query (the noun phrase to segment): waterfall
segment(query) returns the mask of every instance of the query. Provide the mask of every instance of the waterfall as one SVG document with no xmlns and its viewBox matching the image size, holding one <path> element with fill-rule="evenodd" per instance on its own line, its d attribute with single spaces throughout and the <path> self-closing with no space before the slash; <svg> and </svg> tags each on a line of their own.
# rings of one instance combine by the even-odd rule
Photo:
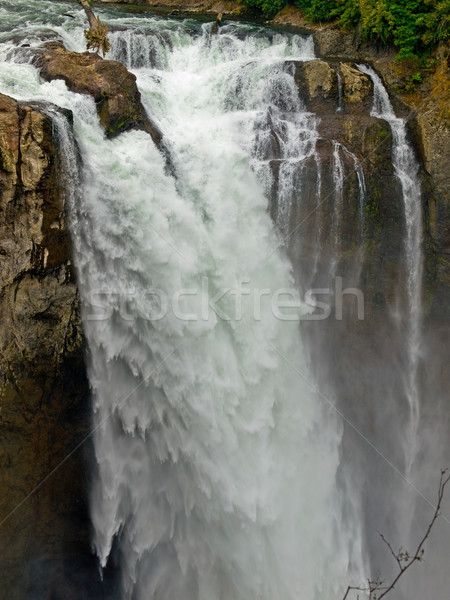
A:
<svg viewBox="0 0 450 600">
<path fill-rule="evenodd" d="M 100 179 L 87 176 L 87 211 L 103 223 L 92 252 L 86 259 L 85 293 L 100 295 L 109 320 L 85 320 L 92 354 L 91 376 L 95 391 L 96 453 L 99 469 L 92 502 L 95 543 L 102 565 L 106 564 L 116 535 L 122 560 L 125 598 L 228 600 L 316 598 L 335 598 L 348 567 L 348 550 L 339 548 L 339 498 L 335 480 L 341 431 L 299 373 L 309 378 L 297 325 L 276 319 L 270 306 L 263 302 L 259 320 L 254 318 L 254 297 L 266 288 L 280 289 L 292 284 L 288 263 L 280 252 L 272 253 L 278 243 L 266 210 L 267 200 L 252 168 L 263 160 L 270 122 L 287 163 L 285 179 L 293 176 L 289 166 L 314 150 L 314 121 L 300 112 L 291 77 L 281 69 L 283 58 L 297 51 L 287 37 L 279 36 L 273 41 L 240 39 L 231 27 L 214 38 L 205 26 L 201 36 L 191 38 L 167 51 L 164 71 L 149 65 L 135 72 L 144 98 L 170 144 L 177 182 L 164 175 L 162 161 L 145 134 L 131 134 L 106 145 L 112 148 L 108 160 L 98 150 L 87 162 Z M 172 300 L 182 291 L 184 300 L 160 320 L 150 320 L 156 293 Z M 252 302 L 242 304 L 240 318 L 233 318 L 234 305 L 226 290 L 237 291 L 244 287 Z M 224 298 L 217 313 L 208 308 L 208 296 Z"/>
<path fill-rule="evenodd" d="M 130 132 L 108 141 L 100 129 L 93 99 L 68 92 L 62 80 L 43 84 L 23 53 L 10 54 L 0 79 L 1 90 L 17 97 L 51 102 L 74 111 L 74 132 L 81 157 L 80 193 L 71 203 L 71 226 L 85 329 L 90 351 L 89 375 L 92 389 L 95 457 L 98 466 L 91 501 L 95 548 L 102 566 L 106 565 L 114 545 L 120 558 L 124 599 L 164 600 L 338 599 L 350 576 L 361 571 L 362 551 L 356 530 L 347 533 L 341 518 L 343 507 L 337 477 L 342 429 L 313 386 L 298 326 L 299 315 L 309 309 L 297 300 L 294 318 L 284 319 L 273 308 L 273 294 L 294 289 L 291 269 L 267 210 L 267 182 L 276 160 L 280 170 L 278 197 L 280 231 L 289 226 L 289 206 L 301 186 L 302 163 L 315 155 L 316 119 L 302 109 L 292 75 L 284 71 L 284 61 L 313 59 L 312 39 L 279 34 L 269 37 L 244 25 L 226 25 L 213 37 L 210 26 L 135 18 L 132 24 L 142 26 L 136 37 L 126 30 L 113 32 L 113 55 L 134 70 L 143 101 L 164 134 L 173 161 L 175 177 L 165 172 L 163 158 L 145 132 Z M 54 27 L 71 49 L 80 49 L 80 21 Z M 75 150 L 59 117 L 55 117 L 69 172 L 75 168 Z"/>
<path fill-rule="evenodd" d="M 361 240 L 363 237 L 363 231 L 365 214 L 364 213 L 366 202 L 366 185 L 364 173 L 363 169 L 356 155 L 349 151 L 345 146 L 341 146 L 342 150 L 346 154 L 351 158 L 357 178 L 358 186 L 358 195 L 359 217 L 359 222 L 360 234 Z"/>
<path fill-rule="evenodd" d="M 370 76 L 374 85 L 374 97 L 372 115 L 388 122 L 391 128 L 393 139 L 393 164 L 402 189 L 406 232 L 405 238 L 406 288 L 407 292 L 406 315 L 404 322 L 407 362 L 404 372 L 405 390 L 410 412 L 410 428 L 406 453 L 407 473 L 411 469 L 417 450 L 417 435 L 420 417 L 420 395 L 418 379 L 420 352 L 422 316 L 422 277 L 423 267 L 421 190 L 418 175 L 418 165 L 412 148 L 407 139 L 405 119 L 396 117 L 387 92 L 380 78 L 373 69 L 364 65 L 358 65 L 359 70 Z"/>
<path fill-rule="evenodd" d="M 95 474 L 90 501 L 94 547 L 101 569 L 116 561 L 120 568 L 122 600 L 341 600 L 347 584 L 361 585 L 368 573 L 366 524 L 372 517 L 372 490 L 390 497 L 383 509 L 412 522 L 402 495 L 378 476 L 384 439 L 378 422 L 376 383 L 384 378 L 384 355 L 352 379 L 344 370 L 326 382 L 330 367 L 298 323 L 312 309 L 300 300 L 299 283 L 325 289 L 340 268 L 358 282 L 364 250 L 366 191 L 363 163 L 340 142 L 319 139 L 318 117 L 304 107 L 292 72 L 293 61 L 315 60 L 313 38 L 281 33 L 246 24 L 223 24 L 214 36 L 211 23 L 165 19 L 119 11 L 118 7 L 95 7 L 111 30 L 112 49 L 107 58 L 122 61 L 136 76 L 145 109 L 162 132 L 174 169 L 168 174 L 163 158 L 144 131 L 129 131 L 109 141 L 100 127 L 93 98 L 69 92 L 63 81 L 43 82 L 29 59 L 44 39 L 62 39 L 68 50 L 85 51 L 83 10 L 74 4 L 33 0 L 3 0 L 0 12 L 0 91 L 21 100 L 41 102 L 53 120 L 62 153 L 74 257 L 89 349 L 89 377 L 92 390 Z M 418 168 L 406 136 L 405 121 L 396 117 L 381 81 L 371 68 L 359 67 L 374 80 L 374 116 L 385 119 L 392 128 L 394 168 L 401 184 L 405 215 L 405 313 L 402 319 L 406 357 L 402 371 L 409 410 L 409 437 L 404 446 L 409 467 L 415 458 L 420 411 L 418 381 L 421 323 L 422 235 Z M 361 345 L 371 346 L 361 333 L 339 337 L 348 324 L 329 320 L 319 332 L 330 347 L 330 361 L 359 335 Z M 356 233 L 347 231 L 348 189 L 358 199 L 350 219 Z M 341 75 L 337 70 L 339 99 L 336 118 L 344 117 Z M 52 105 L 73 111 L 73 135 L 65 119 Z M 290 244 L 299 246 L 302 262 L 289 263 Z M 371 435 L 352 426 L 362 413 Z M 349 415 L 347 432 L 333 410 Z M 346 404 L 349 386 L 356 388 L 354 405 Z M 396 408 L 392 430 L 403 418 L 402 409 Z M 310 220 L 300 233 L 296 225 L 305 214 Z M 361 366 L 353 352 L 353 374 Z M 381 465 L 398 477 L 388 460 Z"/>
<path fill-rule="evenodd" d="M 317 275 L 322 251 L 321 242 L 322 229 L 320 215 L 320 210 L 322 199 L 322 166 L 319 154 L 316 150 L 314 154 L 314 160 L 317 174 L 314 192 L 314 231 L 315 233 L 312 240 L 311 249 L 308 253 L 308 257 L 311 261 L 311 265 L 309 278 L 307 278 L 304 284 L 304 289 L 312 289 Z"/>
<path fill-rule="evenodd" d="M 295 84 L 292 76 L 278 68 L 271 69 L 272 89 L 261 98 L 260 115 L 254 123 L 254 138 L 251 163 L 260 180 L 264 182 L 264 187 L 267 197 L 272 197 L 276 212 L 275 220 L 282 237 L 288 236 L 291 229 L 291 210 L 302 193 L 302 173 L 306 160 L 315 154 L 315 147 L 318 136 L 316 118 L 302 107 Z M 253 90 L 247 90 L 247 102 L 252 102 Z M 277 189 L 272 189 L 275 184 Z"/>
</svg>

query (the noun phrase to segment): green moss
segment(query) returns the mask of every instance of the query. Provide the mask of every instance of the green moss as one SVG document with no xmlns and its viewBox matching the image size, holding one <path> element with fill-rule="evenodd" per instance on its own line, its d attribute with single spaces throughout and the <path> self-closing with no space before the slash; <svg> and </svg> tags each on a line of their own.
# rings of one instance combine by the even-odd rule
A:
<svg viewBox="0 0 450 600">
<path fill-rule="evenodd" d="M 380 214 L 379 211 L 378 205 L 376 201 L 373 201 L 365 205 L 365 211 L 366 217 L 368 217 L 374 220 L 378 219 Z"/>
<path fill-rule="evenodd" d="M 421 72 L 418 72 L 413 75 L 410 78 L 400 90 L 400 92 L 407 93 L 409 93 L 415 91 L 416 87 L 416 85 L 422 83 L 423 79 L 422 74 Z"/>
</svg>

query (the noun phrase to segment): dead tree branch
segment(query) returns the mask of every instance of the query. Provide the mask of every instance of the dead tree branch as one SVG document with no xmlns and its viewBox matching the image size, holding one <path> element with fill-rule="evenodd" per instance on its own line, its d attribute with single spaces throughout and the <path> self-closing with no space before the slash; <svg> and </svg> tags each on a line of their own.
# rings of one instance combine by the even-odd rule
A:
<svg viewBox="0 0 450 600">
<path fill-rule="evenodd" d="M 104 56 L 110 49 L 110 43 L 108 37 L 108 26 L 101 22 L 100 18 L 96 17 L 91 7 L 91 0 L 78 0 L 85 12 L 89 23 L 89 29 L 84 31 L 87 42 L 87 46 L 88 50 L 92 48 L 96 52 L 102 51 Z"/>
<path fill-rule="evenodd" d="M 447 469 L 441 471 L 438 492 L 437 502 L 434 513 L 430 522 L 413 555 L 401 548 L 396 554 L 392 546 L 383 534 L 379 534 L 381 538 L 386 545 L 397 564 L 399 570 L 392 582 L 388 585 L 383 585 L 383 581 L 378 579 L 373 581 L 368 580 L 368 586 L 348 586 L 342 600 L 347 600 L 351 591 L 359 591 L 368 594 L 369 600 L 381 600 L 393 589 L 404 574 L 414 563 L 422 560 L 424 553 L 424 546 L 439 515 L 446 485 L 447 485 L 450 479 Z"/>
<path fill-rule="evenodd" d="M 97 20 L 91 7 L 90 2 L 87 1 L 89 0 L 78 0 L 79 2 L 82 6 L 85 12 L 89 22 L 89 26 L 91 29 L 95 29 L 97 21 Z"/>
</svg>

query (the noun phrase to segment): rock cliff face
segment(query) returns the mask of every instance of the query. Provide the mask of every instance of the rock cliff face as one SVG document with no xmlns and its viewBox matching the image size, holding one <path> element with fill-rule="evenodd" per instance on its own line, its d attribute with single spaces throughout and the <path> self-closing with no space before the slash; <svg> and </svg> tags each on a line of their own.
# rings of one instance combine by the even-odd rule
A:
<svg viewBox="0 0 450 600">
<path fill-rule="evenodd" d="M 392 164 L 392 139 L 389 125 L 383 120 L 370 116 L 373 94 L 372 81 L 349 62 L 316 60 L 290 64 L 302 100 L 306 107 L 319 118 L 318 129 L 320 137 L 317 145 L 318 165 L 315 158 L 310 158 L 303 174 L 302 199 L 294 206 L 290 226 L 297 234 L 290 239 L 289 250 L 297 276 L 303 287 L 314 283 L 315 276 L 304 259 L 311 255 L 318 255 L 321 262 L 319 271 L 330 274 L 329 265 L 334 262 L 333 272 L 347 274 L 346 285 L 358 286 L 361 278 L 365 280 L 366 310 L 371 311 L 381 303 L 392 302 L 396 295 L 401 268 L 398 258 L 402 253 L 403 239 L 401 189 Z M 342 173 L 341 201 L 337 198 L 336 183 L 337 159 L 341 163 Z M 358 176 L 358 168 L 364 183 L 364 200 L 360 198 L 362 181 Z M 320 178 L 320 199 L 315 197 Z M 317 281 L 318 287 L 329 282 Z M 339 93 L 338 72 L 341 80 Z M 272 213 L 276 221 L 276 210 Z"/>
<path fill-rule="evenodd" d="M 427 288 L 428 313 L 438 318 L 449 318 L 450 294 L 450 229 L 448 225 L 450 214 L 450 155 L 448 151 L 450 144 L 450 74 L 448 62 L 449 48 L 442 44 L 435 53 L 436 64 L 424 69 L 415 61 L 395 61 L 397 50 L 392 47 L 381 47 L 361 40 L 358 32 L 347 32 L 333 26 L 315 27 L 306 21 L 299 9 L 291 6 L 283 9 L 273 20 L 273 25 L 296 28 L 300 31 L 309 31 L 314 37 L 317 55 L 332 63 L 341 62 L 340 68 L 343 79 L 351 75 L 351 63 L 364 62 L 371 64 L 383 79 L 397 113 L 407 119 L 417 154 L 423 168 L 422 177 L 424 196 L 424 219 L 426 259 L 425 283 Z M 423 80 L 412 85 L 413 77 L 420 70 Z"/>
<path fill-rule="evenodd" d="M 58 145 L 53 135 L 51 119 L 36 105 L 27 105 L 0 94 L 0 378 L 0 553 L 2 565 L 1 586 L 10 599 L 41 598 L 84 598 L 82 579 L 89 572 L 90 585 L 95 587 L 97 576 L 89 550 L 89 529 L 86 505 L 87 476 L 84 450 L 75 450 L 90 429 L 88 392 L 84 356 L 84 339 L 81 326 L 79 300 L 71 262 L 64 187 L 59 166 Z"/>
</svg>

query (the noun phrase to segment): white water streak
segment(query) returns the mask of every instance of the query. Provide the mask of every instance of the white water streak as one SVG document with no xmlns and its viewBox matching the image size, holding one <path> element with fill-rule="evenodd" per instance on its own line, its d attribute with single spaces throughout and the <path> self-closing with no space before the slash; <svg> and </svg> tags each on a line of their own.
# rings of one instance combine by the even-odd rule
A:
<svg viewBox="0 0 450 600">
<path fill-rule="evenodd" d="M 352 159 L 358 183 L 358 195 L 359 217 L 360 238 L 362 239 L 364 231 L 365 208 L 366 204 L 366 186 L 364 172 L 362 167 L 356 155 L 347 149 L 345 146 L 341 145 L 343 152 Z"/>
<path fill-rule="evenodd" d="M 374 85 L 374 103 L 371 115 L 387 121 L 391 128 L 393 139 L 393 163 L 396 174 L 401 184 L 403 199 L 406 229 L 405 244 L 407 302 L 405 333 L 407 352 L 407 365 L 405 369 L 405 388 L 410 410 L 410 431 L 407 455 L 407 473 L 411 469 L 417 450 L 417 438 L 420 416 L 420 396 L 418 380 L 418 370 L 421 351 L 422 303 L 422 279 L 423 267 L 421 190 L 418 175 L 418 165 L 412 148 L 407 139 L 405 120 L 395 116 L 388 94 L 380 78 L 371 67 L 359 64 L 358 69 L 371 77 Z"/>
<path fill-rule="evenodd" d="M 338 89 L 338 105 L 335 112 L 339 112 L 339 113 L 343 111 L 343 88 L 342 77 L 339 66 L 337 66 L 336 70 Z"/>
</svg>

